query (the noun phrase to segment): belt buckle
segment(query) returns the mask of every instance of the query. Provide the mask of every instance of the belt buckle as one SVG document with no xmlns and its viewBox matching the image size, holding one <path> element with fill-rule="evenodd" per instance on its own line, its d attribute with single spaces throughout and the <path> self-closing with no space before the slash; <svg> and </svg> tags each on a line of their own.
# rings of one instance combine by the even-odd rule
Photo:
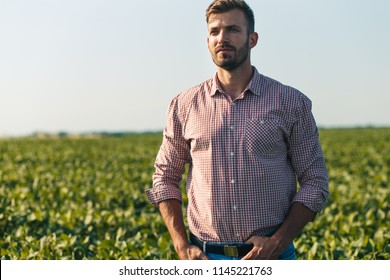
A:
<svg viewBox="0 0 390 280">
<path fill-rule="evenodd" d="M 237 246 L 224 245 L 224 254 L 225 256 L 234 257 L 238 257 L 238 250 Z"/>
</svg>

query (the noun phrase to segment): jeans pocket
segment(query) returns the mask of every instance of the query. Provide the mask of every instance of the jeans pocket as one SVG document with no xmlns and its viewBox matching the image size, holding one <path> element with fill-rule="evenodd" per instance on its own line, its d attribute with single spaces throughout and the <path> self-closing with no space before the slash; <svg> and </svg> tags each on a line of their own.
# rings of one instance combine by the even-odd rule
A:
<svg viewBox="0 0 390 280">
<path fill-rule="evenodd" d="M 278 259 L 281 260 L 296 260 L 296 255 L 295 250 L 294 243 L 291 243 L 282 253 L 279 257 Z"/>
</svg>

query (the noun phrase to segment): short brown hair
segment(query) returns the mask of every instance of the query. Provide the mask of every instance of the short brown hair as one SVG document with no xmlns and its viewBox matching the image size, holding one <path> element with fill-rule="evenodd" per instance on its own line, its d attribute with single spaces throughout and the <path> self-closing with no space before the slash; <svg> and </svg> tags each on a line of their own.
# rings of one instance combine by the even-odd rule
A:
<svg viewBox="0 0 390 280">
<path fill-rule="evenodd" d="M 255 27 L 255 23 L 254 14 L 252 10 L 245 1 L 241 0 L 214 0 L 209 6 L 206 11 L 206 19 L 207 23 L 208 23 L 210 15 L 215 14 L 217 14 L 227 12 L 234 9 L 238 9 L 244 12 L 247 21 L 248 27 L 248 34 L 250 34 L 254 32 Z"/>
</svg>

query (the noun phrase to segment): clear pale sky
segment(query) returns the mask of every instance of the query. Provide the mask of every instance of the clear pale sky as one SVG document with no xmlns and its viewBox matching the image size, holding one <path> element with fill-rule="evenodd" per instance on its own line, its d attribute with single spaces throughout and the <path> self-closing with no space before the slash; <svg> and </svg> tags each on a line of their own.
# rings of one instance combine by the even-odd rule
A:
<svg viewBox="0 0 390 280">
<path fill-rule="evenodd" d="M 0 135 L 24 135 L 37 131 L 52 132 L 131 131 L 162 130 L 165 124 L 165 114 L 169 101 L 180 92 L 213 76 L 216 70 L 209 55 L 206 42 L 207 30 L 204 13 L 210 1 L 200 0 L 140 1 L 106 0 L 0 0 Z M 367 125 L 390 126 L 390 1 L 384 0 L 299 0 L 295 1 L 281 0 L 248 1 L 256 16 L 256 30 L 260 35 L 259 43 L 252 52 L 252 62 L 262 74 L 299 89 L 313 101 L 313 112 L 319 126 L 325 127 Z"/>
</svg>

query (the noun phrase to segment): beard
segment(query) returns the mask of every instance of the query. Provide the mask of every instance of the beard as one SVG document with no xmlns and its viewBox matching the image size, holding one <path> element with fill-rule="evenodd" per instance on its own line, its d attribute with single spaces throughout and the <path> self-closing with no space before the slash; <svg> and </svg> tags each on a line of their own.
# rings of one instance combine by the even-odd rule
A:
<svg viewBox="0 0 390 280">
<path fill-rule="evenodd" d="M 220 58 L 221 55 L 217 53 L 212 53 L 212 59 L 215 64 L 219 67 L 221 68 L 229 71 L 234 70 L 240 66 L 247 60 L 249 53 L 249 38 L 246 43 L 240 48 L 238 49 L 232 45 L 226 44 L 223 45 L 224 48 L 227 48 L 233 51 L 232 54 L 222 54 L 222 58 Z"/>
</svg>

